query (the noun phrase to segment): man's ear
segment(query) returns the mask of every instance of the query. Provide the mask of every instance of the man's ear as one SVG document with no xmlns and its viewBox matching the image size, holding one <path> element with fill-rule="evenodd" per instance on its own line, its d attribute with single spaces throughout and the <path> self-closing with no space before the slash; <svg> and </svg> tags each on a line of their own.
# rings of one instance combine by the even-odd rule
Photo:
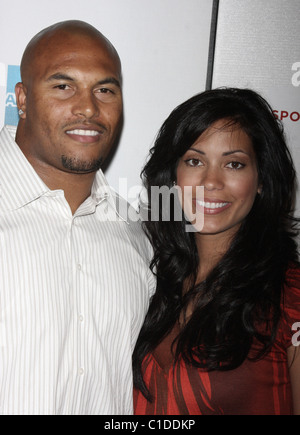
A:
<svg viewBox="0 0 300 435">
<path fill-rule="evenodd" d="M 21 119 L 25 119 L 26 117 L 26 97 L 27 91 L 25 86 L 22 82 L 18 82 L 15 87 L 15 91 L 17 106 L 19 110 L 19 115 Z"/>
</svg>

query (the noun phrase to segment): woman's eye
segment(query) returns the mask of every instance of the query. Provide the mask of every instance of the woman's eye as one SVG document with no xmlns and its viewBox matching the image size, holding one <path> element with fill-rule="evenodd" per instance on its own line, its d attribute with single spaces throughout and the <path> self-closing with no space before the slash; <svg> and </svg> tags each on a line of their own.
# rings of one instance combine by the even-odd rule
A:
<svg viewBox="0 0 300 435">
<path fill-rule="evenodd" d="M 228 167 L 229 169 L 233 169 L 236 170 L 241 169 L 245 167 L 245 164 L 241 163 L 237 161 L 234 161 L 229 163 L 225 166 Z"/>
<path fill-rule="evenodd" d="M 184 162 L 189 166 L 194 167 L 202 166 L 202 164 L 200 160 L 195 158 L 191 159 L 189 159 Z"/>
</svg>

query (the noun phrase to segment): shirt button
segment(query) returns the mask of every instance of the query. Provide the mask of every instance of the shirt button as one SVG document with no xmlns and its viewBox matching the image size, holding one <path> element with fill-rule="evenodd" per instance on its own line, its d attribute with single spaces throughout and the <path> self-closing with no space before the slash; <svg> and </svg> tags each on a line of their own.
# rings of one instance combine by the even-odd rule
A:
<svg viewBox="0 0 300 435">
<path fill-rule="evenodd" d="M 79 373 L 81 377 L 84 373 L 84 369 L 82 368 L 80 368 Z"/>
<path fill-rule="evenodd" d="M 79 315 L 79 321 L 82 322 L 84 321 L 84 319 L 83 315 Z"/>
<path fill-rule="evenodd" d="M 82 268 L 81 264 L 77 264 L 77 268 L 80 272 L 82 269 Z"/>
</svg>

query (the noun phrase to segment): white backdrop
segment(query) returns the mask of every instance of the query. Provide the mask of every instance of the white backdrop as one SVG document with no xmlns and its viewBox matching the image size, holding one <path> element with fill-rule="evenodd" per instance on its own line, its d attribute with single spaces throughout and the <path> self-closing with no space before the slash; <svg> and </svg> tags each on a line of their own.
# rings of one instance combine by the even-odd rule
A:
<svg viewBox="0 0 300 435">
<path fill-rule="evenodd" d="M 289 145 L 292 152 L 300 181 L 300 40 L 300 0 L 220 0 L 219 7 L 214 69 L 212 87 L 226 86 L 243 87 L 249 87 L 261 93 L 270 103 L 274 110 L 276 116 L 283 120 Z M 297 215 L 300 216 L 300 193 L 298 193 L 297 206 Z"/>
<path fill-rule="evenodd" d="M 6 95 L 8 65 L 19 65 L 24 48 L 32 37 L 42 29 L 56 22 L 71 19 L 78 19 L 89 22 L 101 31 L 115 45 L 123 63 L 125 123 L 121 140 L 111 164 L 106 171 L 106 175 L 111 185 L 131 202 L 136 196 L 135 186 L 140 184 L 140 172 L 159 127 L 173 108 L 191 96 L 205 89 L 211 17 L 212 0 L 86 0 L 82 3 L 71 0 L 53 0 L 49 1 L 33 0 L 1 0 L 0 27 L 0 128 L 4 125 L 5 109 L 10 110 L 13 104 L 11 95 Z M 127 189 L 119 185 L 119 179 L 127 178 Z"/>
</svg>

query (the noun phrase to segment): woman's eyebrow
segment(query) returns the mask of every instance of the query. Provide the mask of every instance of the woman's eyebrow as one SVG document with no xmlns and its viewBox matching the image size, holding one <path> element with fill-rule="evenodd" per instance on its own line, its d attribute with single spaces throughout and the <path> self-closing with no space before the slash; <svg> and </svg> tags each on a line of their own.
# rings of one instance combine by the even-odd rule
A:
<svg viewBox="0 0 300 435">
<path fill-rule="evenodd" d="M 229 152 L 225 152 L 221 155 L 226 156 L 228 156 L 232 154 L 238 153 L 242 153 L 246 155 L 249 155 L 246 151 L 241 149 L 236 149 L 238 150 L 227 151 Z"/>
<path fill-rule="evenodd" d="M 244 150 L 240 149 L 235 149 L 237 150 L 231 150 L 223 153 L 222 156 L 228 156 L 237 153 L 242 153 L 246 155 L 250 155 Z M 194 151 L 202 155 L 206 155 L 206 153 L 205 152 L 194 148 L 190 148 L 191 151 Z"/>
<path fill-rule="evenodd" d="M 194 151 L 202 155 L 205 155 L 205 152 L 202 151 L 194 148 L 190 148 L 188 151 Z"/>
</svg>

